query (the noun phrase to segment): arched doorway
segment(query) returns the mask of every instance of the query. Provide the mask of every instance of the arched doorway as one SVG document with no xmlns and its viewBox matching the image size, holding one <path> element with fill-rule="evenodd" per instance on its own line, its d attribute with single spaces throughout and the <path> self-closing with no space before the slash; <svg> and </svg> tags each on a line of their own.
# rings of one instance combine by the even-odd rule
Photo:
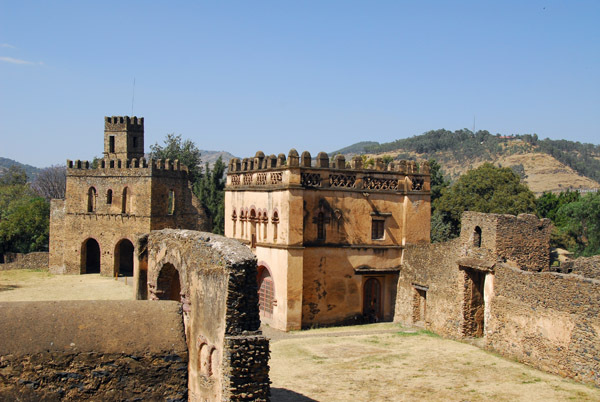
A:
<svg viewBox="0 0 600 402">
<path fill-rule="evenodd" d="M 273 306 L 275 298 L 274 285 L 273 280 L 269 271 L 266 267 L 259 267 L 258 276 L 258 284 L 259 306 L 259 311 L 262 316 L 266 318 L 272 318 L 273 314 Z"/>
<path fill-rule="evenodd" d="M 114 268 L 116 276 L 125 276 L 129 277 L 133 276 L 134 254 L 134 247 L 132 243 L 127 239 L 123 239 L 119 241 L 115 247 L 114 260 Z"/>
<path fill-rule="evenodd" d="M 381 306 L 381 286 L 380 281 L 376 278 L 368 278 L 364 284 L 363 291 L 363 314 L 369 322 L 376 322 L 380 321 L 382 317 Z"/>
<path fill-rule="evenodd" d="M 181 301 L 181 286 L 179 273 L 175 267 L 169 263 L 165 263 L 161 269 L 158 276 L 156 294 L 159 300 L 170 300 Z"/>
<path fill-rule="evenodd" d="M 100 248 L 98 243 L 94 238 L 89 238 L 82 243 L 81 260 L 81 273 L 86 274 L 96 273 L 100 273 L 100 263 L 101 257 Z"/>
</svg>

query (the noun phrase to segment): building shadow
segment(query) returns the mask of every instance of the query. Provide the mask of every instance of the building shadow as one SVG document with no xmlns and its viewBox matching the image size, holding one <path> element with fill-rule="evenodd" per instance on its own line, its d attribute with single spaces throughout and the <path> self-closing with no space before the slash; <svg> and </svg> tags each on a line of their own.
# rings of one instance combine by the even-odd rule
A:
<svg viewBox="0 0 600 402">
<path fill-rule="evenodd" d="M 287 389 L 281 388 L 277 388 L 271 387 L 271 401 L 274 402 L 318 402 L 318 401 L 293 391 Z"/>
</svg>

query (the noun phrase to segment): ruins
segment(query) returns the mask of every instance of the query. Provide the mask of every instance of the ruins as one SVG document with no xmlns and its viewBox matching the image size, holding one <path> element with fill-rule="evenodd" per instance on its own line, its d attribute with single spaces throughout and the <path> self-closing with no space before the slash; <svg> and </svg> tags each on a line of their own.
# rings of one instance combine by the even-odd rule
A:
<svg viewBox="0 0 600 402">
<path fill-rule="evenodd" d="M 547 371 L 600 385 L 600 266 L 598 257 L 581 258 L 553 268 L 550 263 L 550 244 L 551 224 L 549 220 L 525 214 L 517 216 L 464 212 L 460 237 L 445 243 L 414 246 L 407 246 L 399 277 L 394 321 L 420 326 L 450 338 L 481 338 L 485 347 Z"/>
<path fill-rule="evenodd" d="M 149 294 L 154 301 L 81 301 L 0 303 L 0 400 L 160 400 L 201 402 L 206 401 L 268 401 L 270 389 L 269 372 L 269 341 L 261 334 L 257 300 L 256 259 L 248 248 L 231 239 L 204 232 L 165 229 L 141 236 L 135 241 L 140 247 L 135 260 L 136 270 L 147 264 Z"/>
<path fill-rule="evenodd" d="M 374 166 L 366 169 L 360 156 L 354 157 L 349 163 L 339 154 L 331 161 L 326 153 L 320 152 L 313 163 L 310 153 L 291 150 L 286 158 L 284 154 L 266 156 L 260 151 L 252 158 L 230 160 L 225 191 L 225 235 L 249 246 L 257 257 L 261 321 L 275 328 L 287 331 L 317 325 L 393 320 L 397 283 L 404 247 L 409 244 L 429 244 L 430 228 L 430 179 L 427 161 L 419 165 L 413 161 L 392 162 L 387 167 L 379 157 Z"/>
<path fill-rule="evenodd" d="M 206 215 L 198 200 L 192 192 L 188 181 L 187 168 L 177 160 L 145 160 L 144 155 L 144 118 L 116 116 L 105 118 L 103 159 L 92 162 L 76 160 L 67 162 L 67 180 L 65 200 L 51 200 L 49 268 L 51 272 L 71 274 L 98 273 L 107 276 L 133 276 L 134 245 L 136 234 L 167 228 L 205 230 L 209 228 Z"/>
</svg>

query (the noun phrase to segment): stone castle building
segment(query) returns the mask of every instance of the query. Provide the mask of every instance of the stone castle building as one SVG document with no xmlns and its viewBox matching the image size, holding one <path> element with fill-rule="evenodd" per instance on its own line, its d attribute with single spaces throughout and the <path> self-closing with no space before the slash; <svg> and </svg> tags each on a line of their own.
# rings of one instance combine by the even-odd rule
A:
<svg viewBox="0 0 600 402">
<path fill-rule="evenodd" d="M 108 276 L 133 276 L 135 235 L 165 228 L 176 228 L 202 230 L 206 228 L 207 219 L 198 199 L 194 196 L 189 185 L 187 168 L 176 160 L 145 160 L 144 155 L 144 119 L 135 117 L 105 117 L 104 146 L 103 158 L 93 163 L 86 161 L 67 161 L 67 179 L 65 199 L 51 200 L 49 268 L 51 272 L 72 274 L 97 273 Z"/>
<path fill-rule="evenodd" d="M 275 328 L 289 330 L 316 325 L 362 321 L 393 320 L 397 283 L 404 247 L 409 244 L 429 243 L 430 223 L 430 181 L 428 164 L 403 161 L 391 163 L 387 168 L 380 158 L 372 169 L 364 168 L 361 157 L 354 157 L 348 165 L 341 154 L 331 161 L 325 152 L 319 153 L 314 164 L 309 153 L 305 151 L 301 157 L 292 149 L 287 158 L 282 154 L 276 157 L 257 152 L 254 158 L 232 159 L 229 165 L 225 197 L 225 235 L 250 245 L 258 260 L 258 279 L 261 320 Z"/>
</svg>

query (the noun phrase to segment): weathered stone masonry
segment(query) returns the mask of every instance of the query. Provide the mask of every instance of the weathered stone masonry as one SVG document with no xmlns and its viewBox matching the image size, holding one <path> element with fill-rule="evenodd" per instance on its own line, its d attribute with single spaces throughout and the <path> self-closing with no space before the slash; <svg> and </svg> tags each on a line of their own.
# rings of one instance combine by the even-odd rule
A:
<svg viewBox="0 0 600 402">
<path fill-rule="evenodd" d="M 50 231 L 50 249 L 49 268 L 51 272 L 72 274 L 85 273 L 100 273 L 106 276 L 129 276 L 133 274 L 134 244 L 136 235 L 164 228 L 181 228 L 206 231 L 208 222 L 203 209 L 189 187 L 187 168 L 176 160 L 145 160 L 143 150 L 144 118 L 124 117 L 105 117 L 104 148 L 104 158 L 95 162 L 96 166 L 87 161 L 67 161 L 67 179 L 65 200 L 51 200 Z"/>
<path fill-rule="evenodd" d="M 600 299 L 599 260 L 595 258 L 577 260 L 563 265 L 559 270 L 570 273 L 550 272 L 549 245 L 551 228 L 549 222 L 530 215 L 513 216 L 464 212 L 460 238 L 445 243 L 407 247 L 399 276 L 395 321 L 418 324 L 450 338 L 483 337 L 485 347 L 553 373 L 600 385 Z M 415 306 L 416 292 L 426 292 L 417 302 L 427 304 Z M 416 309 L 425 312 L 425 316 L 415 320 Z"/>
</svg>

